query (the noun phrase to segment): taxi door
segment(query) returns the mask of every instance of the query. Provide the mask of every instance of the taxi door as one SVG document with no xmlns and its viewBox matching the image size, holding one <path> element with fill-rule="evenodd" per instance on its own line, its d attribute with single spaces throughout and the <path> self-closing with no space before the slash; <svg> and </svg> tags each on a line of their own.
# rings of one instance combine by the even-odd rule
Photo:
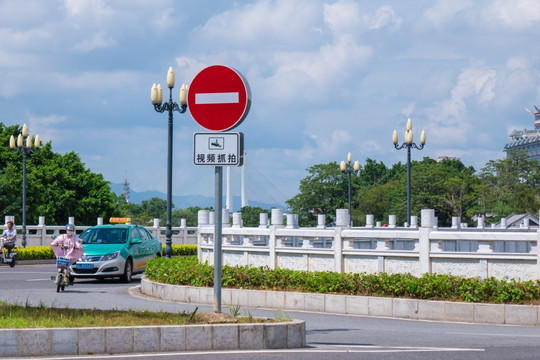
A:
<svg viewBox="0 0 540 360">
<path fill-rule="evenodd" d="M 144 239 L 141 235 L 136 227 L 131 229 L 130 238 L 130 249 L 129 253 L 130 253 L 133 259 L 133 266 L 134 272 L 141 272 L 141 268 L 145 268 L 146 259 L 147 255 L 145 249 Z"/>
</svg>

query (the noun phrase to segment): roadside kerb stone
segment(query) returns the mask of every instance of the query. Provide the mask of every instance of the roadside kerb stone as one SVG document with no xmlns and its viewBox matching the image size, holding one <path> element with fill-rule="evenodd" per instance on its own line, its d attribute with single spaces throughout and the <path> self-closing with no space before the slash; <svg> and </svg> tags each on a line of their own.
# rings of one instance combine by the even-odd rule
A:
<svg viewBox="0 0 540 360">
<path fill-rule="evenodd" d="M 445 302 L 445 321 L 451 321 L 466 322 L 471 320 L 469 319 L 474 319 L 474 309 L 475 303 L 461 303 Z"/>
<path fill-rule="evenodd" d="M 393 299 L 393 316 L 401 318 L 414 319 L 418 319 L 418 311 L 419 301 L 415 299 Z"/>
<path fill-rule="evenodd" d="M 369 297 L 363 296 L 351 296 L 349 295 L 345 297 L 346 302 L 346 306 L 345 310 L 347 314 L 362 315 L 369 315 Z"/>
<path fill-rule="evenodd" d="M 373 316 L 392 317 L 393 315 L 393 298 L 383 298 L 373 297 L 369 299 L 369 315 Z"/>
<path fill-rule="evenodd" d="M 539 306 L 533 305 L 514 305 L 450 302 L 427 300 L 391 298 L 327 294 L 273 291 L 263 290 L 265 301 L 256 297 L 257 290 L 235 289 L 222 289 L 222 294 L 231 295 L 232 305 L 263 307 L 270 309 L 282 310 L 322 312 L 357 315 L 390 317 L 423 320 L 499 324 L 526 325 L 540 325 L 540 315 Z M 158 297 L 164 293 L 157 290 L 156 284 L 143 276 L 140 289 L 142 293 L 152 297 Z M 195 302 L 191 299 L 172 298 L 166 300 L 186 302 Z M 324 309 L 321 311 L 321 296 L 324 296 Z M 213 299 L 205 301 L 200 304 L 212 304 Z"/>
<path fill-rule="evenodd" d="M 8 329 L 0 329 L 0 357 L 63 355 L 110 354 L 196 350 L 272 349 L 305 347 L 306 342 L 305 327 L 305 321 L 293 320 L 288 322 L 270 323 L 236 324 L 218 324 L 151 326 L 83 328 Z"/>
<path fill-rule="evenodd" d="M 475 309 L 474 318 L 476 323 L 497 324 L 503 324 L 505 320 L 505 305 L 501 304 L 475 304 L 474 311 Z"/>
<path fill-rule="evenodd" d="M 427 300 L 425 301 L 419 301 L 418 308 L 418 319 L 424 320 L 444 321 L 444 302 L 438 301 L 431 301 Z M 472 318 L 471 321 L 472 323 Z"/>
<path fill-rule="evenodd" d="M 521 325 L 537 325 L 538 319 L 538 307 L 536 306 L 505 305 L 506 314 L 505 324 Z"/>
</svg>

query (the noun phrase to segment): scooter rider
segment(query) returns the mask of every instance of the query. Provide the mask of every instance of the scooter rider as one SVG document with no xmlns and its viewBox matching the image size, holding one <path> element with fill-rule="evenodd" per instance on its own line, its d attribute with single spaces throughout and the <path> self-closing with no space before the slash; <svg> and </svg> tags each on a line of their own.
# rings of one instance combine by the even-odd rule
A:
<svg viewBox="0 0 540 360">
<path fill-rule="evenodd" d="M 78 236 L 75 232 L 75 226 L 72 224 L 67 224 L 65 227 L 66 233 L 55 238 L 53 242 L 51 242 L 50 246 L 58 246 L 56 245 L 67 246 L 69 249 L 67 253 L 66 252 L 66 257 L 70 258 L 70 263 L 72 264 L 76 262 L 79 258 L 73 258 L 70 254 L 76 253 L 83 250 L 82 245 Z"/>
<path fill-rule="evenodd" d="M 66 246 L 69 248 L 65 255 L 65 257 L 70 259 L 70 264 L 73 264 L 82 257 L 83 251 L 84 251 L 82 245 L 78 236 L 75 232 L 75 226 L 72 224 L 65 225 L 66 233 L 55 238 L 53 242 L 50 244 L 52 247 L 57 246 Z M 58 270 L 61 271 L 61 269 Z"/>
<path fill-rule="evenodd" d="M 11 251 L 15 246 L 15 244 L 17 240 L 16 235 L 17 237 L 17 232 L 13 225 L 14 225 L 13 221 L 9 220 L 6 225 L 7 225 L 7 230 L 6 228 L 3 232 L 1 236 L 5 238 L 4 244 L 4 248 L 8 250 L 8 253 L 12 252 Z"/>
</svg>

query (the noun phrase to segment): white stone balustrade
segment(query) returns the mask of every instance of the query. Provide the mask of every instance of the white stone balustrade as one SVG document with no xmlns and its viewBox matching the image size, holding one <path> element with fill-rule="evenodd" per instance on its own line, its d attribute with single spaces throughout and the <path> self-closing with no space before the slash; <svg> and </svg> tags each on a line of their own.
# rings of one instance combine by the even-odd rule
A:
<svg viewBox="0 0 540 360">
<path fill-rule="evenodd" d="M 330 271 L 360 273 L 410 273 L 417 276 L 427 273 L 449 274 L 471 277 L 513 278 L 523 280 L 540 279 L 539 243 L 540 231 L 525 224 L 522 228 L 484 228 L 484 219 L 480 218 L 476 227 L 467 229 L 459 218 L 453 219 L 451 228 L 438 228 L 434 210 L 422 210 L 419 228 L 416 216 L 411 216 L 411 224 L 398 228 L 393 217 L 389 218 L 387 227 L 373 226 L 373 215 L 366 215 L 366 227 L 349 227 L 348 209 L 338 209 L 334 227 L 324 226 L 324 218 L 319 216 L 317 226 L 310 228 L 299 228 L 296 215 L 286 214 L 287 222 L 285 227 L 283 210 L 273 209 L 269 226 L 261 224 L 268 219 L 262 218 L 260 227 L 254 228 L 237 226 L 223 228 L 223 237 L 235 236 L 243 240 L 224 244 L 222 248 L 224 265 L 247 265 L 310 271 Z M 212 224 L 200 224 L 198 228 L 198 256 L 200 261 L 213 264 L 213 234 L 214 228 Z M 517 252 L 501 251 L 509 243 L 521 245 L 523 251 Z M 466 250 L 454 249 L 458 245 Z"/>
<path fill-rule="evenodd" d="M 38 225 L 26 225 L 27 235 L 27 246 L 40 246 L 49 245 L 53 236 L 57 236 L 63 232 L 65 225 L 46 225 L 44 216 L 40 216 Z M 197 244 L 197 237 L 198 227 L 187 227 L 185 219 L 181 219 L 181 226 L 176 227 L 172 227 L 173 232 L 172 239 L 172 244 Z M 165 226 L 160 226 L 160 219 L 154 219 L 153 226 L 146 226 L 147 229 L 164 244 L 166 240 L 165 233 Z M 94 225 L 76 225 L 74 217 L 69 217 L 67 223 L 75 225 L 77 234 Z M 17 245 L 20 245 L 22 237 L 22 226 L 15 224 L 18 233 L 17 238 Z M 208 213 L 206 219 L 200 217 L 205 215 L 199 213 L 199 224 L 203 224 L 208 222 Z M 14 216 L 5 216 L 5 223 L 10 220 L 15 221 Z M 96 225 L 103 225 L 103 218 L 97 218 Z"/>
</svg>

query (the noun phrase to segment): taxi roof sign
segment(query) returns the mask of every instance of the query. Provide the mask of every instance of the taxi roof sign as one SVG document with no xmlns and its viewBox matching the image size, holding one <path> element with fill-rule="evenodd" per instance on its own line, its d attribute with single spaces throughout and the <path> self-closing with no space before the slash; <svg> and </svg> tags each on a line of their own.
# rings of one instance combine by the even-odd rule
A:
<svg viewBox="0 0 540 360">
<path fill-rule="evenodd" d="M 109 219 L 109 223 L 124 224 L 130 223 L 132 219 L 128 218 L 112 217 Z"/>
</svg>

